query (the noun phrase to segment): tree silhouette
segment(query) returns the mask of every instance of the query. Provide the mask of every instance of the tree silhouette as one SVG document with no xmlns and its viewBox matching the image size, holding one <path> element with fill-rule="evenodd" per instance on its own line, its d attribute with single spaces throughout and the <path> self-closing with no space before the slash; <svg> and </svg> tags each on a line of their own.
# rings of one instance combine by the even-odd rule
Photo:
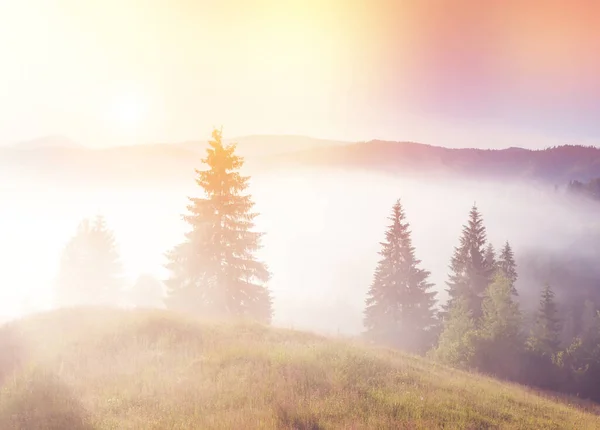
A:
<svg viewBox="0 0 600 430">
<path fill-rule="evenodd" d="M 168 253 L 170 276 L 166 283 L 169 291 L 168 306 L 199 315 L 223 318 L 238 317 L 249 318 L 270 323 L 272 312 L 271 296 L 266 284 L 271 276 L 266 265 L 255 258 L 254 254 L 260 247 L 261 233 L 252 231 L 257 214 L 252 212 L 253 204 L 251 196 L 243 194 L 248 186 L 248 177 L 241 176 L 238 170 L 243 166 L 243 159 L 235 154 L 235 145 L 223 146 L 221 130 L 214 130 L 207 151 L 207 156 L 201 161 L 208 166 L 207 170 L 197 170 L 197 184 L 203 189 L 204 197 L 190 198 L 189 213 L 182 218 L 192 227 L 183 242 Z"/>
<path fill-rule="evenodd" d="M 113 233 L 107 228 L 105 220 L 102 216 L 97 216 L 93 221 L 85 220 L 81 222 L 75 235 L 66 245 L 61 259 L 56 287 L 56 300 L 58 305 L 62 306 L 85 305 L 118 305 L 121 299 L 123 283 L 122 274 L 122 268 Z"/>
<path fill-rule="evenodd" d="M 516 263 L 514 258 L 514 254 L 510 245 L 508 241 L 507 241 L 502 249 L 497 263 L 497 267 L 499 271 L 509 282 L 511 286 L 512 295 L 513 294 L 518 296 L 515 284 L 518 277 L 516 269 Z"/>
<path fill-rule="evenodd" d="M 365 318 L 366 335 L 373 340 L 414 351 L 423 350 L 423 343 L 427 337 L 426 333 L 434 324 L 434 315 L 435 293 L 429 290 L 434 286 L 427 281 L 429 272 L 418 267 L 420 260 L 416 259 L 410 235 L 409 224 L 404 222 L 405 216 L 399 199 L 394 206 L 390 218 L 391 224 L 388 228 L 385 241 L 381 243 L 382 248 L 380 252 L 382 260 L 378 263 L 366 301 Z"/>
<path fill-rule="evenodd" d="M 459 246 L 455 248 L 450 267 L 451 273 L 447 282 L 448 287 L 449 301 L 444 307 L 446 312 L 452 307 L 455 300 L 459 297 L 464 298 L 473 318 L 478 319 L 482 314 L 482 303 L 485 291 L 491 281 L 494 269 L 485 259 L 486 231 L 481 215 L 474 204 L 470 212 L 468 223 L 463 228 Z"/>
<path fill-rule="evenodd" d="M 509 280 L 499 272 L 492 283 L 488 286 L 483 303 L 483 314 L 479 331 L 478 354 L 478 360 L 483 370 L 499 376 L 514 378 L 518 375 L 520 356 L 524 343 L 521 331 L 522 317 L 518 304 L 513 298 L 512 286 Z"/>
<path fill-rule="evenodd" d="M 557 305 L 554 299 L 554 294 L 549 284 L 547 284 L 542 291 L 538 311 L 536 315 L 535 323 L 528 341 L 529 348 L 540 355 L 550 357 L 559 350 L 560 344 L 561 325 L 559 319 Z"/>
</svg>

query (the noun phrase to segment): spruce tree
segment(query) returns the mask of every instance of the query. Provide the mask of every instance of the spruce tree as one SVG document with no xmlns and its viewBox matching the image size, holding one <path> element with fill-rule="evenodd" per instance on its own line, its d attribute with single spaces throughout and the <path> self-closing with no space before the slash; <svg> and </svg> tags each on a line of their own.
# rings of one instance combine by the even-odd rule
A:
<svg viewBox="0 0 600 430">
<path fill-rule="evenodd" d="M 388 218 L 391 222 L 385 234 L 385 241 L 381 243 L 381 259 L 376 268 L 371 286 L 367 296 L 364 322 L 366 329 L 366 334 L 371 340 L 413 351 L 422 351 L 427 332 L 434 324 L 435 292 L 430 291 L 433 286 L 428 280 L 429 271 L 419 268 L 421 261 L 415 257 L 411 239 L 411 234 L 399 199 L 393 207 L 391 216 Z"/>
<path fill-rule="evenodd" d="M 255 254 L 260 248 L 261 233 L 253 231 L 255 217 L 259 214 L 252 212 L 254 204 L 250 195 L 245 194 L 249 178 L 240 174 L 239 170 L 243 165 L 243 159 L 235 154 L 235 145 L 223 145 L 221 130 L 214 130 L 207 151 L 207 156 L 201 161 L 209 168 L 197 171 L 197 184 L 203 189 L 204 197 L 189 198 L 188 214 L 182 217 L 192 228 L 185 236 L 185 241 L 169 252 L 167 268 L 172 274 L 166 282 L 169 292 L 168 306 L 199 315 L 223 318 L 248 318 L 267 323 L 271 321 L 272 307 L 270 293 L 266 286 L 270 276 L 267 266 L 256 258 Z"/>
<path fill-rule="evenodd" d="M 122 298 L 122 289 L 123 285 L 122 268 L 113 232 L 107 228 L 105 220 L 102 216 L 98 216 L 92 221 L 86 219 L 81 222 L 75 235 L 67 244 L 63 252 L 60 264 L 56 287 L 56 300 L 58 306 L 89 305 L 119 305 Z"/>
<path fill-rule="evenodd" d="M 527 343 L 530 349 L 541 356 L 550 357 L 558 351 L 560 346 L 561 325 L 559 319 L 557 306 L 554 298 L 554 294 L 549 284 L 547 284 L 542 291 L 538 312 L 537 312 L 534 325 Z"/>
<path fill-rule="evenodd" d="M 470 212 L 468 224 L 464 225 L 460 239 L 459 246 L 455 248 L 450 266 L 451 272 L 447 281 L 449 298 L 448 302 L 444 307 L 446 311 L 452 307 L 456 299 L 460 297 L 464 298 L 471 313 L 476 320 L 481 316 L 482 312 L 481 304 L 486 290 L 491 281 L 494 270 L 485 260 L 486 230 L 480 213 L 474 204 Z"/>
<path fill-rule="evenodd" d="M 514 254 L 510 245 L 508 241 L 507 241 L 501 251 L 500 255 L 498 259 L 497 266 L 500 273 L 509 281 L 511 286 L 511 290 L 514 295 L 518 295 L 515 285 L 516 281 L 518 277 L 516 269 L 516 263 L 514 258 Z"/>
</svg>

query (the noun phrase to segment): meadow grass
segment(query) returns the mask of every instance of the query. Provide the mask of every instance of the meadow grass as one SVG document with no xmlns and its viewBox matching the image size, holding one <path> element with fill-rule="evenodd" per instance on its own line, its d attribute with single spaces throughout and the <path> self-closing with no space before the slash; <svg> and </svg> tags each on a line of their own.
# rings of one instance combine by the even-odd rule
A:
<svg viewBox="0 0 600 430">
<path fill-rule="evenodd" d="M 600 428 L 600 418 L 592 407 L 586 410 L 568 398 L 552 398 L 515 385 L 438 365 L 419 357 L 291 330 L 275 329 L 253 324 L 202 323 L 161 311 L 126 311 L 99 309 L 69 309 L 39 314 L 3 326 L 0 331 L 0 429 L 321 429 L 589 429 Z"/>
</svg>

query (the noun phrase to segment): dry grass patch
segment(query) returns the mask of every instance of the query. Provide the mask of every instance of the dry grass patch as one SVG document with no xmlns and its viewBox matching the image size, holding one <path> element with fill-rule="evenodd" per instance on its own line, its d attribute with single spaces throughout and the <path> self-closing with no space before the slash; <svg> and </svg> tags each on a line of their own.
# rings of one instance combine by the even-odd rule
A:
<svg viewBox="0 0 600 430">
<path fill-rule="evenodd" d="M 545 397 L 518 386 L 436 365 L 421 358 L 289 330 L 273 329 L 253 324 L 215 324 L 195 322 L 166 312 L 72 309 L 41 314 L 4 326 L 0 331 L 2 393 L 0 399 L 0 429 L 11 429 L 212 429 L 233 428 L 256 429 L 436 429 L 587 429 L 600 428 L 600 418 L 592 412 L 566 403 L 570 400 Z"/>
</svg>

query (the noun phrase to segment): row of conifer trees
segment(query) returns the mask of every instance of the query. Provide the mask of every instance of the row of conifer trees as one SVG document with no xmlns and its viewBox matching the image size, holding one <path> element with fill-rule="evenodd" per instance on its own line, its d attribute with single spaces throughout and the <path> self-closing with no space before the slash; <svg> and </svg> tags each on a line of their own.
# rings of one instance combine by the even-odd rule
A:
<svg viewBox="0 0 600 430">
<path fill-rule="evenodd" d="M 450 262 L 450 272 L 447 282 L 448 301 L 439 309 L 436 305 L 434 286 L 428 280 L 430 272 L 421 268 L 412 245 L 410 229 L 399 199 L 392 209 L 390 220 L 380 252 L 381 258 L 376 268 L 366 301 L 365 318 L 365 336 L 371 341 L 415 353 L 427 354 L 431 359 L 459 368 L 475 370 L 526 384 L 600 400 L 600 315 L 593 302 L 586 300 L 579 323 L 568 327 L 561 321 L 558 303 L 549 284 L 542 287 L 538 307 L 530 319 L 521 311 L 516 285 L 518 276 L 515 258 L 510 243 L 506 241 L 497 257 L 492 244 L 488 243 L 482 217 L 475 204 L 472 208 Z"/>
<path fill-rule="evenodd" d="M 592 305 L 588 305 L 588 319 L 579 332 L 565 343 L 560 340 L 561 328 L 553 293 L 548 285 L 542 291 L 539 309 L 532 324 L 526 324 L 518 303 L 516 262 L 510 244 L 506 241 L 497 257 L 492 245 L 488 243 L 482 217 L 475 205 L 472 209 L 450 263 L 450 274 L 447 282 L 448 302 L 438 309 L 434 286 L 429 280 L 430 272 L 422 268 L 412 245 L 410 229 L 400 199 L 393 207 L 372 283 L 367 294 L 364 316 L 365 337 L 371 341 L 416 353 L 427 353 L 438 361 L 458 367 L 476 369 L 498 376 L 549 388 L 566 387 L 570 390 L 595 395 L 595 390 L 582 382 L 588 376 L 600 383 L 600 319 Z M 223 145 L 221 130 L 214 130 L 203 163 L 208 168 L 197 171 L 196 182 L 204 193 L 199 197 L 191 197 L 183 219 L 190 227 L 182 242 L 167 253 L 169 276 L 165 281 L 167 289 L 166 305 L 170 308 L 205 317 L 246 318 L 270 324 L 273 311 L 271 295 L 267 286 L 270 276 L 267 265 L 255 257 L 262 234 L 254 231 L 253 201 L 247 193 L 248 179 L 239 172 L 244 160 L 235 153 L 235 145 Z M 113 236 L 101 217 L 91 223 L 83 222 L 76 236 L 68 244 L 62 257 L 57 286 L 58 305 L 89 304 L 117 304 L 122 290 L 119 263 Z"/>
</svg>

